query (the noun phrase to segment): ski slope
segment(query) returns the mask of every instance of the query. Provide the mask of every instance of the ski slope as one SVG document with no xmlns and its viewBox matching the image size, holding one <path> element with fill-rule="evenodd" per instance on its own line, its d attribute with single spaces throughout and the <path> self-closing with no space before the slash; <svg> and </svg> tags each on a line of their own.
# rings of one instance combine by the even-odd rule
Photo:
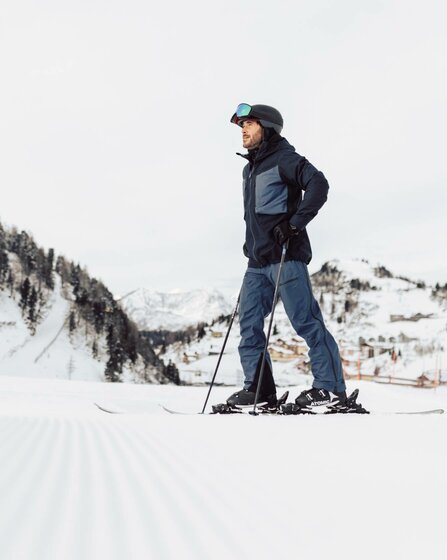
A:
<svg viewBox="0 0 447 560">
<path fill-rule="evenodd" d="M 71 302 L 64 297 L 59 275 L 55 275 L 55 287 L 43 311 L 43 316 L 37 327 L 36 331 L 33 335 L 25 322 L 18 304 L 7 292 L 0 292 L 0 368 L 2 375 L 33 377 L 38 377 L 102 381 L 104 377 L 105 360 L 96 359 L 92 356 L 91 349 L 92 340 L 88 340 L 87 336 L 76 334 L 70 335 L 68 328 L 68 319 Z M 97 344 L 101 348 L 101 338 Z"/>
<path fill-rule="evenodd" d="M 445 529 L 447 454 L 446 438 L 447 416 L 398 416 L 394 415 L 294 417 L 170 415 L 161 410 L 159 404 L 186 411 L 200 411 L 208 388 L 116 384 L 0 376 L 0 556 L 2 560 L 149 560 L 183 560 L 293 557 L 318 559 L 403 559 L 440 558 L 445 554 Z M 355 383 L 347 388 L 360 387 L 360 403 L 381 411 L 447 407 L 447 391 L 388 387 Z M 214 388 L 209 402 L 222 402 L 233 388 Z M 92 403 L 96 402 L 130 412 L 119 415 L 104 414 Z M 304 387 L 291 388 L 293 397 Z"/>
</svg>

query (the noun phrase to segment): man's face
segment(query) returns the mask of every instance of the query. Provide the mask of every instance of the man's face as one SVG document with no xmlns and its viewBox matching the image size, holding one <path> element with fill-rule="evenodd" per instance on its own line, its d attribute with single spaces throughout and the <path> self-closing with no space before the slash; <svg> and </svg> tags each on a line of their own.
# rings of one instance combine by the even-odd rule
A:
<svg viewBox="0 0 447 560">
<path fill-rule="evenodd" d="M 242 131 L 242 137 L 243 147 L 247 149 L 252 149 L 257 148 L 261 144 L 263 137 L 263 131 L 262 127 L 256 120 L 252 119 L 246 119 L 241 123 Z"/>
</svg>

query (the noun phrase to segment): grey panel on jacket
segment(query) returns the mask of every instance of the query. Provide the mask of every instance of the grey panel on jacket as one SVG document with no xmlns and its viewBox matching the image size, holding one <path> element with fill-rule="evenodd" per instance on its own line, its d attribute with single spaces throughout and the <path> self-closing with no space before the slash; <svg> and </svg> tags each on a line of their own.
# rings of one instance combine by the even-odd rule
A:
<svg viewBox="0 0 447 560">
<path fill-rule="evenodd" d="M 255 212 L 259 214 L 268 214 L 273 215 L 287 212 L 287 200 L 288 196 L 287 187 L 282 181 L 280 175 L 278 166 L 273 168 L 260 174 L 256 177 L 255 206 Z"/>
</svg>

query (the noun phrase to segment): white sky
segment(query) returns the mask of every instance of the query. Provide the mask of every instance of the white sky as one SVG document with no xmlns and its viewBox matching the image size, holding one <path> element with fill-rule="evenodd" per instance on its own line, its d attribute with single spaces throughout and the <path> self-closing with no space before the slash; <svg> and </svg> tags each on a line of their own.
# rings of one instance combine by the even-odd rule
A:
<svg viewBox="0 0 447 560">
<path fill-rule="evenodd" d="M 237 288 L 246 264 L 241 249 L 244 234 L 241 187 L 240 130 L 228 121 L 238 102 L 274 104 L 285 117 L 284 136 L 327 176 L 331 187 L 329 200 L 309 227 L 314 254 L 311 271 L 329 258 L 364 257 L 380 261 L 395 272 L 435 282 L 447 282 L 446 250 L 447 174 L 444 152 L 446 144 L 447 44 L 445 2 L 392 0 L 221 1 L 197 0 L 166 2 L 127 0 L 12 0 L 2 5 L 0 25 L 0 180 L 3 192 L 0 220 L 31 232 L 37 242 L 83 264 L 118 294 L 142 286 L 162 290 L 208 286 Z"/>
</svg>

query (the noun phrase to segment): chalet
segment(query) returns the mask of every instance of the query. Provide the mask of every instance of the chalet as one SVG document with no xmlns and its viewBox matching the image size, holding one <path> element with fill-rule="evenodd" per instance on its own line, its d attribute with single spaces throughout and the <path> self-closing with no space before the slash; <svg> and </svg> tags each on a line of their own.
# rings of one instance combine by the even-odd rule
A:
<svg viewBox="0 0 447 560">
<path fill-rule="evenodd" d="M 428 319 L 433 318 L 433 314 L 428 314 L 416 313 L 416 314 L 406 317 L 404 315 L 400 314 L 391 314 L 390 317 L 390 322 L 407 321 L 416 322 L 422 319 Z"/>
<path fill-rule="evenodd" d="M 269 346 L 268 350 L 272 360 L 274 361 L 285 362 L 292 361 L 298 357 L 294 352 L 288 349 L 281 347 Z"/>
</svg>

